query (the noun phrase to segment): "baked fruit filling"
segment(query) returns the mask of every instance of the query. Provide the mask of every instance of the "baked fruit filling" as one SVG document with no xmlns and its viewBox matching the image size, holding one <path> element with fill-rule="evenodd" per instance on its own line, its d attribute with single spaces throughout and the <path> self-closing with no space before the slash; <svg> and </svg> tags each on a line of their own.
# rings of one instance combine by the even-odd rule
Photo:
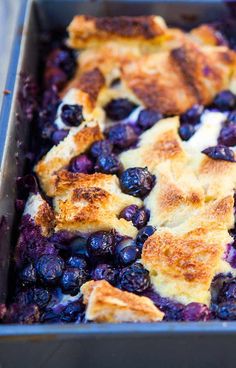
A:
<svg viewBox="0 0 236 368">
<path fill-rule="evenodd" d="M 160 16 L 98 18 L 86 16 L 76 16 L 69 25 L 67 38 L 59 43 L 53 38 L 50 42 L 51 51 L 45 56 L 42 93 L 36 96 L 32 80 L 27 77 L 24 83 L 28 96 L 21 101 L 27 119 L 33 121 L 34 132 L 31 153 L 32 171 L 18 181 L 19 188 L 18 209 L 22 214 L 14 260 L 15 289 L 3 321 L 21 323 L 42 323 L 131 322 L 236 320 L 236 252 L 235 239 L 236 135 L 236 61 L 235 44 L 221 26 L 204 24 L 188 32 L 169 27 Z"/>
</svg>

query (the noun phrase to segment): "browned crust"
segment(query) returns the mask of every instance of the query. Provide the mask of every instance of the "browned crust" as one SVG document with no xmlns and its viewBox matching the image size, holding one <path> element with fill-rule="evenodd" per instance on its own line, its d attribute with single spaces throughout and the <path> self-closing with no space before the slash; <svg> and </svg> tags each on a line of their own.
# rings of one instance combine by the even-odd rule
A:
<svg viewBox="0 0 236 368">
<path fill-rule="evenodd" d="M 196 103 L 209 104 L 218 92 L 229 87 L 230 80 L 233 71 L 236 65 L 236 54 L 225 47 L 218 48 L 212 47 L 203 49 L 192 42 L 186 40 L 182 46 L 169 52 L 161 52 L 157 54 L 145 55 L 124 65 L 122 69 L 122 76 L 127 85 L 144 104 L 145 106 L 159 111 L 164 114 L 170 115 L 182 113 Z"/>
<path fill-rule="evenodd" d="M 205 242 L 201 239 L 191 238 L 190 234 L 179 236 L 166 231 L 162 233 L 156 233 L 146 241 L 143 249 L 142 258 L 144 265 L 148 265 L 150 269 L 160 270 L 171 278 L 183 280 L 188 282 L 205 283 L 210 283 L 212 276 L 212 266 L 216 263 L 218 258 L 222 253 L 222 248 L 213 242 Z"/>
<path fill-rule="evenodd" d="M 154 22 L 154 16 L 143 16 L 135 17 L 123 16 L 118 17 L 113 17 L 95 18 L 95 26 L 98 31 L 104 32 L 108 34 L 115 34 L 121 36 L 130 38 L 135 37 L 141 36 L 146 39 L 150 39 L 163 34 L 164 30 L 159 25 Z"/>
<path fill-rule="evenodd" d="M 80 15 L 82 16 L 75 16 L 68 28 L 68 30 L 70 37 L 70 44 L 72 47 L 79 48 L 103 41 L 117 40 L 128 40 L 132 39 L 141 40 L 151 40 L 164 34 L 166 30 L 166 25 L 162 18 L 154 16 L 149 16 L 131 17 L 127 16 L 113 17 L 105 17 L 99 18 Z"/>
<path fill-rule="evenodd" d="M 54 212 L 46 201 L 43 201 L 45 202 L 41 204 L 36 215 L 34 219 L 35 223 L 40 226 L 42 230 L 42 234 L 45 236 L 48 236 L 54 227 L 55 223 Z"/>
<path fill-rule="evenodd" d="M 153 303 L 151 300 L 146 297 L 138 296 L 132 293 L 120 290 L 112 286 L 105 280 L 99 281 L 90 281 L 84 284 L 81 288 L 83 294 L 84 302 L 87 306 L 86 315 L 88 319 L 93 320 L 100 323 L 107 322 L 151 322 L 163 320 L 164 315 Z"/>
</svg>

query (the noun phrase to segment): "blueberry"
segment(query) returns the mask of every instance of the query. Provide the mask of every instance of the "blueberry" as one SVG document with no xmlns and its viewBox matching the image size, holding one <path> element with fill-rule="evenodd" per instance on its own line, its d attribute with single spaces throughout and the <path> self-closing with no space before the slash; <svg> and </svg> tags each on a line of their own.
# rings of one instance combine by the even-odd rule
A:
<svg viewBox="0 0 236 368">
<path fill-rule="evenodd" d="M 71 172 L 78 173 L 83 173 L 87 174 L 92 172 L 93 170 L 93 163 L 88 157 L 86 154 L 82 154 L 80 155 L 75 157 L 70 161 L 70 165 L 69 168 Z"/>
<path fill-rule="evenodd" d="M 36 272 L 34 266 L 32 264 L 28 264 L 20 273 L 20 275 L 19 275 L 21 280 L 24 285 L 28 285 L 33 284 L 36 282 Z"/>
<path fill-rule="evenodd" d="M 103 280 L 103 279 L 109 282 L 110 284 L 115 285 L 116 285 L 117 281 L 117 277 L 118 273 L 116 269 L 110 265 L 108 264 L 98 264 L 94 270 L 92 274 L 92 278 L 95 280 Z"/>
<path fill-rule="evenodd" d="M 142 198 L 144 197 L 150 192 L 154 185 L 155 181 L 155 177 L 150 173 L 146 167 L 144 168 L 136 167 L 134 168 L 130 168 L 124 171 L 121 176 L 120 179 L 120 183 L 122 191 L 127 194 L 133 195 L 133 196 Z"/>
<path fill-rule="evenodd" d="M 123 218 L 128 221 L 132 221 L 132 219 L 134 215 L 138 210 L 139 209 L 137 205 L 131 205 L 126 207 L 121 211 L 121 212 L 119 216 L 119 218 Z"/>
<path fill-rule="evenodd" d="M 59 129 L 57 130 L 55 130 L 52 135 L 51 138 L 54 144 L 57 145 L 68 135 L 69 131 L 70 130 Z"/>
<path fill-rule="evenodd" d="M 206 305 L 200 303 L 192 302 L 193 303 L 189 303 L 183 310 L 182 315 L 184 321 L 206 321 L 210 319 L 211 315 L 210 316 L 210 311 Z"/>
<path fill-rule="evenodd" d="M 140 230 L 139 231 L 136 239 L 136 243 L 141 253 L 143 245 L 148 238 L 149 237 L 156 231 L 155 227 L 149 225 L 144 227 Z"/>
<path fill-rule="evenodd" d="M 111 119 L 116 121 L 124 119 L 130 115 L 133 110 L 137 107 L 134 103 L 125 98 L 120 98 L 118 99 L 114 99 L 109 102 L 105 107 L 106 115 Z"/>
<path fill-rule="evenodd" d="M 236 301 L 236 279 L 226 279 L 223 283 L 223 284 L 218 296 L 218 301 L 220 302 L 229 301 L 231 300 Z"/>
<path fill-rule="evenodd" d="M 61 118 L 64 123 L 69 126 L 79 126 L 84 120 L 84 118 L 82 112 L 82 106 L 78 105 L 71 105 L 65 104 L 62 106 L 61 113 Z"/>
<path fill-rule="evenodd" d="M 60 314 L 55 311 L 51 309 L 50 309 L 46 311 L 41 315 L 40 320 L 41 323 L 58 323 L 60 320 Z"/>
<path fill-rule="evenodd" d="M 164 310 L 165 315 L 164 318 L 165 321 L 182 321 L 183 319 L 183 311 L 184 307 L 181 303 L 173 302 L 171 303 L 169 303 L 169 304 Z"/>
<path fill-rule="evenodd" d="M 49 302 L 51 298 L 51 296 L 48 290 L 41 288 L 35 288 L 33 291 L 33 302 L 41 309 L 45 307 L 46 307 Z"/>
<path fill-rule="evenodd" d="M 65 72 L 59 68 L 57 67 L 50 67 L 49 69 L 48 67 L 44 75 L 44 83 L 46 87 L 46 88 L 50 88 L 54 85 L 58 87 L 58 89 L 60 89 L 64 86 L 67 81 L 67 77 Z"/>
<path fill-rule="evenodd" d="M 222 145 L 218 145 L 218 146 L 209 147 L 203 150 L 202 153 L 206 154 L 209 157 L 216 160 L 222 160 L 231 162 L 235 162 L 234 153 L 235 152 L 231 149 L 227 147 Z"/>
<path fill-rule="evenodd" d="M 49 55 L 47 59 L 46 66 L 47 68 L 52 67 L 56 67 L 60 68 L 66 73 L 68 77 L 72 77 L 75 67 L 76 67 L 76 63 L 73 51 L 68 48 L 65 46 L 61 47 L 63 48 L 57 48 L 52 51 Z"/>
<path fill-rule="evenodd" d="M 50 255 L 43 255 L 37 260 L 36 265 L 36 269 L 37 275 L 40 279 L 41 281 L 47 285 L 55 284 L 59 279 L 62 275 L 64 267 L 64 263 L 63 259 L 58 256 Z"/>
<path fill-rule="evenodd" d="M 96 162 L 95 169 L 96 172 L 100 172 L 106 174 L 118 174 L 121 170 L 121 164 L 117 156 L 113 154 L 104 154 L 98 157 Z"/>
<path fill-rule="evenodd" d="M 108 132 L 108 137 L 109 139 L 117 148 L 124 149 L 129 147 L 136 143 L 138 139 L 138 135 L 137 135 L 133 126 L 129 124 L 116 124 L 116 125 L 110 128 Z"/>
<path fill-rule="evenodd" d="M 182 140 L 186 141 L 190 139 L 193 135 L 195 132 L 195 127 L 192 125 L 188 124 L 184 124 L 179 127 L 179 134 Z"/>
<path fill-rule="evenodd" d="M 115 237 L 114 236 L 111 232 L 99 231 L 94 233 L 88 238 L 87 245 L 87 249 L 89 254 L 94 257 L 101 257 L 112 256 L 114 252 L 115 241 Z"/>
<path fill-rule="evenodd" d="M 236 302 L 234 301 L 228 301 L 226 302 L 220 303 L 217 307 L 215 312 L 217 317 L 222 320 L 236 320 Z"/>
<path fill-rule="evenodd" d="M 138 250 L 134 241 L 130 239 L 125 239 L 123 240 L 117 244 L 115 251 L 115 257 L 117 264 L 121 265 L 122 266 L 127 266 L 133 263 L 137 260 L 138 254 Z"/>
<path fill-rule="evenodd" d="M 200 119 L 202 112 L 203 114 L 204 107 L 201 105 L 195 104 L 197 105 L 194 105 L 184 113 L 180 116 L 180 123 L 183 125 L 195 125 L 199 123 L 200 123 Z"/>
<path fill-rule="evenodd" d="M 70 322 L 75 322 L 78 318 L 80 314 L 84 312 L 84 307 L 82 302 L 82 298 L 79 299 L 79 300 L 72 302 L 67 305 L 63 311 L 61 315 L 61 321 L 69 323 Z"/>
<path fill-rule="evenodd" d="M 32 305 L 27 306 L 29 305 L 23 307 L 18 317 L 18 323 L 21 324 L 31 324 L 39 322 L 40 315 L 39 312 L 38 306 L 31 304 Z"/>
<path fill-rule="evenodd" d="M 135 263 L 130 266 L 125 268 L 120 271 L 119 277 L 120 285 L 121 289 L 131 292 L 141 293 L 142 292 L 146 290 L 150 285 L 150 280 L 148 271 L 140 264 L 139 263 Z"/>
<path fill-rule="evenodd" d="M 85 259 L 81 257 L 77 256 L 71 256 L 67 261 L 67 265 L 70 267 L 72 267 L 80 269 L 87 269 L 87 263 Z"/>
<path fill-rule="evenodd" d="M 133 215 L 132 220 L 133 225 L 138 229 L 140 229 L 144 227 L 147 223 L 149 221 L 150 215 L 149 211 L 143 207 L 139 209 L 138 209 L 136 213 Z"/>
<path fill-rule="evenodd" d="M 139 114 L 138 118 L 137 123 L 142 129 L 142 130 L 146 130 L 150 128 L 158 121 L 163 118 L 162 114 L 154 110 L 148 109 L 143 109 Z"/>
<path fill-rule="evenodd" d="M 102 155 L 104 155 L 106 156 L 111 154 L 112 152 L 113 147 L 112 143 L 108 140 L 102 140 L 94 142 L 90 148 L 90 153 L 92 157 L 96 158 Z"/>
<path fill-rule="evenodd" d="M 223 274 L 218 274 L 213 280 L 211 286 L 211 299 L 212 303 L 217 303 L 220 301 L 224 301 L 225 299 L 225 294 L 221 295 L 221 291 L 224 285 L 230 283 L 232 280 L 232 275 L 230 274 L 225 275 Z"/>
<path fill-rule="evenodd" d="M 79 269 L 72 267 L 68 267 L 64 272 L 61 279 L 61 287 L 63 292 L 67 294 L 76 295 L 79 291 L 82 284 L 86 282 L 88 278 L 88 274 L 87 270 L 83 269 Z"/>
<path fill-rule="evenodd" d="M 229 114 L 227 118 L 227 122 L 230 124 L 236 124 L 236 110 L 233 111 Z"/>
<path fill-rule="evenodd" d="M 220 135 L 218 139 L 219 144 L 227 146 L 232 146 L 236 145 L 236 124 L 229 124 L 229 125 L 222 128 L 220 132 Z"/>
<path fill-rule="evenodd" d="M 236 103 L 236 97 L 232 92 L 228 90 L 225 90 L 216 95 L 216 96 L 213 102 L 213 105 L 218 109 L 221 111 L 224 111 L 231 110 L 235 107 Z"/>
</svg>

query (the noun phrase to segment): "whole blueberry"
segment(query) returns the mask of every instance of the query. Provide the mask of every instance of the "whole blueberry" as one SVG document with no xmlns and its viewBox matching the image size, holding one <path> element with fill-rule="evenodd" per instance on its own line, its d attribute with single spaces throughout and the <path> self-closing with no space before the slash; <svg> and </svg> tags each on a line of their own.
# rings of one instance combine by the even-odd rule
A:
<svg viewBox="0 0 236 368">
<path fill-rule="evenodd" d="M 70 161 L 70 165 L 69 168 L 71 172 L 78 173 L 83 173 L 87 174 L 92 172 L 93 170 L 93 163 L 88 157 L 86 154 L 82 154 L 80 155 L 75 157 Z"/>
<path fill-rule="evenodd" d="M 117 277 L 118 273 L 116 269 L 110 265 L 108 264 L 98 264 L 94 270 L 92 274 L 92 278 L 95 280 L 103 280 L 103 279 L 109 282 L 110 284 L 115 285 L 116 285 L 117 281 Z"/>
<path fill-rule="evenodd" d="M 231 112 L 230 113 L 227 118 L 228 125 L 229 124 L 236 124 L 236 110 L 235 110 Z"/>
<path fill-rule="evenodd" d="M 138 210 L 139 209 L 137 205 L 130 205 L 126 207 L 121 211 L 121 212 L 119 216 L 119 218 L 123 218 L 128 221 L 132 221 L 132 219 L 134 215 Z"/>
<path fill-rule="evenodd" d="M 210 319 L 210 311 L 206 305 L 199 303 L 194 302 L 190 303 L 186 306 L 185 307 L 182 312 L 182 317 L 184 321 L 205 321 Z"/>
<path fill-rule="evenodd" d="M 164 117 L 160 113 L 154 110 L 148 109 L 143 109 L 139 114 L 138 118 L 137 123 L 141 128 L 142 130 L 146 130 L 150 128 L 158 121 Z"/>
<path fill-rule="evenodd" d="M 60 89 L 64 86 L 67 81 L 67 76 L 65 72 L 61 69 L 57 67 L 50 67 L 49 69 L 48 67 L 44 75 L 44 83 L 46 88 L 51 88 L 53 84 L 54 85 L 58 87 L 58 89 Z"/>
<path fill-rule="evenodd" d="M 144 291 L 150 286 L 150 282 L 149 273 L 140 263 L 135 263 L 130 266 L 122 269 L 120 272 L 119 277 L 120 285 L 121 289 L 131 292 L 140 293 Z"/>
<path fill-rule="evenodd" d="M 130 115 L 132 111 L 136 108 L 136 104 L 135 104 L 127 99 L 125 98 L 120 98 L 118 99 L 114 99 L 109 102 L 105 107 L 105 111 L 107 116 L 112 120 L 114 120 L 116 121 L 124 119 Z"/>
<path fill-rule="evenodd" d="M 195 132 L 195 127 L 192 125 L 188 124 L 184 124 L 179 127 L 179 134 L 182 140 L 186 141 L 190 139 L 193 135 Z"/>
<path fill-rule="evenodd" d="M 231 300 L 236 301 L 236 280 L 235 278 L 224 282 L 221 289 L 219 293 L 218 300 L 218 301 L 222 302 L 225 301 L 229 301 Z"/>
<path fill-rule="evenodd" d="M 234 301 L 227 301 L 221 303 L 216 307 L 216 311 L 215 312 L 217 317 L 222 320 L 236 320 L 236 302 Z"/>
<path fill-rule="evenodd" d="M 127 266 L 133 263 L 137 260 L 138 255 L 138 251 L 136 245 L 136 243 L 131 239 L 123 239 L 122 241 L 117 244 L 115 251 L 115 259 L 117 264 L 123 266 Z"/>
<path fill-rule="evenodd" d="M 60 282 L 61 284 L 62 291 L 66 294 L 76 295 L 79 291 L 82 284 L 86 282 L 88 279 L 88 274 L 87 270 L 83 269 L 79 269 L 72 267 L 68 267 L 63 273 L 62 277 Z"/>
<path fill-rule="evenodd" d="M 34 284 L 36 281 L 36 272 L 34 267 L 33 264 L 30 264 L 21 270 L 20 275 L 19 275 L 21 280 L 23 284 L 27 285 Z"/>
<path fill-rule="evenodd" d="M 184 113 L 180 116 L 180 123 L 183 125 L 195 125 L 199 123 L 200 123 L 200 119 L 202 112 L 203 114 L 204 107 L 201 105 L 195 104 L 197 105 L 194 105 L 190 108 Z"/>
<path fill-rule="evenodd" d="M 218 141 L 220 145 L 231 146 L 232 146 L 236 145 L 236 124 L 229 124 L 229 125 L 222 128 L 219 136 Z"/>
<path fill-rule="evenodd" d="M 136 243 L 141 253 L 143 245 L 148 238 L 149 237 L 156 231 L 155 227 L 154 227 L 150 225 L 143 227 L 138 233 L 136 239 Z"/>
<path fill-rule="evenodd" d="M 133 195 L 133 196 L 142 198 L 144 197 L 150 192 L 154 185 L 155 181 L 155 177 L 148 171 L 147 167 L 143 168 L 137 167 L 133 167 L 135 168 L 130 168 L 124 171 L 121 176 L 120 179 L 120 183 L 122 191 L 127 194 Z"/>
<path fill-rule="evenodd" d="M 41 323 L 58 323 L 60 320 L 60 314 L 53 310 L 53 309 L 49 309 L 47 310 L 41 315 L 40 320 Z"/>
<path fill-rule="evenodd" d="M 60 68 L 66 73 L 68 77 L 72 77 L 76 64 L 75 57 L 73 51 L 66 47 L 66 46 L 62 46 L 64 47 L 53 49 L 47 58 L 46 67 L 56 67 Z"/>
<path fill-rule="evenodd" d="M 235 107 L 236 103 L 236 97 L 232 92 L 228 90 L 225 90 L 216 95 L 216 96 L 214 99 L 213 104 L 215 107 L 221 111 L 224 111 L 231 110 Z"/>
<path fill-rule="evenodd" d="M 96 158 L 102 155 L 106 155 L 106 156 L 111 154 L 112 152 L 113 147 L 112 143 L 108 140 L 102 140 L 94 142 L 90 148 L 90 153 L 92 157 Z"/>
<path fill-rule="evenodd" d="M 124 149 L 129 147 L 136 143 L 138 139 L 138 135 L 137 135 L 133 126 L 129 124 L 116 124 L 116 125 L 110 128 L 108 132 L 108 137 L 111 142 L 117 147 L 121 149 Z"/>
<path fill-rule="evenodd" d="M 55 130 L 52 135 L 51 138 L 54 144 L 57 145 L 68 135 L 69 131 L 70 130 L 59 129 L 57 130 Z"/>
<path fill-rule="evenodd" d="M 133 225 L 138 229 L 140 229 L 144 227 L 147 223 L 149 221 L 150 215 L 149 211 L 143 207 L 139 209 L 138 209 L 134 215 L 133 214 L 132 221 Z"/>
<path fill-rule="evenodd" d="M 82 112 L 83 109 L 81 105 L 72 105 L 64 104 L 61 109 L 61 118 L 64 123 L 69 126 L 79 126 L 84 120 L 84 118 Z"/>
<path fill-rule="evenodd" d="M 33 291 L 33 302 L 38 305 L 39 308 L 41 309 L 45 307 L 46 307 L 49 302 L 51 298 L 49 291 L 43 288 L 35 288 Z"/>
<path fill-rule="evenodd" d="M 87 241 L 87 249 L 89 254 L 94 257 L 101 257 L 112 256 L 114 252 L 115 242 L 115 238 L 112 232 L 100 231 L 98 231 L 89 236 L 88 240 Z"/>
<path fill-rule="evenodd" d="M 97 159 L 95 166 L 95 170 L 96 172 L 100 172 L 106 174 L 118 174 L 121 170 L 121 164 L 118 158 L 115 154 L 104 154 L 100 156 Z"/>
<path fill-rule="evenodd" d="M 222 291 L 224 285 L 230 283 L 232 280 L 233 279 L 231 274 L 226 274 L 228 275 L 222 274 L 218 274 L 213 280 L 211 286 L 211 299 L 212 303 L 217 303 L 225 300 L 225 294 L 221 295 L 221 291 Z"/>
<path fill-rule="evenodd" d="M 234 151 L 226 146 L 222 145 L 216 145 L 218 146 L 209 147 L 203 150 L 202 153 L 206 154 L 209 157 L 215 160 L 220 160 L 232 162 L 235 162 L 234 153 Z"/>
<path fill-rule="evenodd" d="M 80 314 L 84 312 L 84 306 L 82 302 L 82 298 L 80 298 L 80 299 L 70 303 L 65 307 L 61 314 L 61 321 L 68 323 L 71 322 L 75 322 L 78 318 Z"/>
<path fill-rule="evenodd" d="M 80 269 L 87 269 L 87 264 L 86 260 L 82 257 L 76 256 L 71 256 L 67 261 L 67 265 L 70 267 L 74 267 Z"/>
<path fill-rule="evenodd" d="M 64 267 L 64 263 L 63 259 L 58 256 L 50 255 L 43 255 L 37 260 L 36 265 L 36 269 L 37 275 L 42 282 L 47 285 L 55 284 L 59 279 L 62 275 Z"/>
</svg>

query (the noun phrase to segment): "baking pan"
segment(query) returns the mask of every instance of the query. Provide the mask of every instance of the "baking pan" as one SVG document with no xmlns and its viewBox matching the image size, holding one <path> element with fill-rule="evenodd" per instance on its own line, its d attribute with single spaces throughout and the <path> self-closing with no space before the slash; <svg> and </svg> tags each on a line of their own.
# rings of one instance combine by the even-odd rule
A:
<svg viewBox="0 0 236 368">
<path fill-rule="evenodd" d="M 97 324 L 73 325 L 34 325 L 30 326 L 14 325 L 0 325 L 0 368 L 30 367 L 54 367 L 119 368 L 123 365 L 130 368 L 167 367 L 199 368 L 222 367 L 235 367 L 236 322 L 220 322 L 215 322 L 136 324 L 101 325 Z M 4 302 L 8 288 L 7 277 L 10 256 L 14 243 L 15 213 L 14 209 L 15 191 L 15 178 L 24 172 L 23 152 L 27 149 L 31 126 L 19 118 L 20 111 L 17 100 L 17 95 L 20 87 L 19 73 L 24 72 L 37 76 L 38 64 L 37 45 L 39 33 L 43 30 L 49 30 L 60 27 L 65 28 L 74 14 L 87 14 L 101 16 L 158 14 L 164 17 L 168 23 L 186 28 L 192 27 L 202 22 L 218 20 L 228 16 L 234 5 L 232 1 L 228 4 L 218 1 L 92 1 L 39 0 L 23 2 L 14 45 L 6 88 L 12 90 L 11 94 L 4 97 L 0 119 L 0 149 L 1 167 L 0 190 L 0 303 Z"/>
</svg>

